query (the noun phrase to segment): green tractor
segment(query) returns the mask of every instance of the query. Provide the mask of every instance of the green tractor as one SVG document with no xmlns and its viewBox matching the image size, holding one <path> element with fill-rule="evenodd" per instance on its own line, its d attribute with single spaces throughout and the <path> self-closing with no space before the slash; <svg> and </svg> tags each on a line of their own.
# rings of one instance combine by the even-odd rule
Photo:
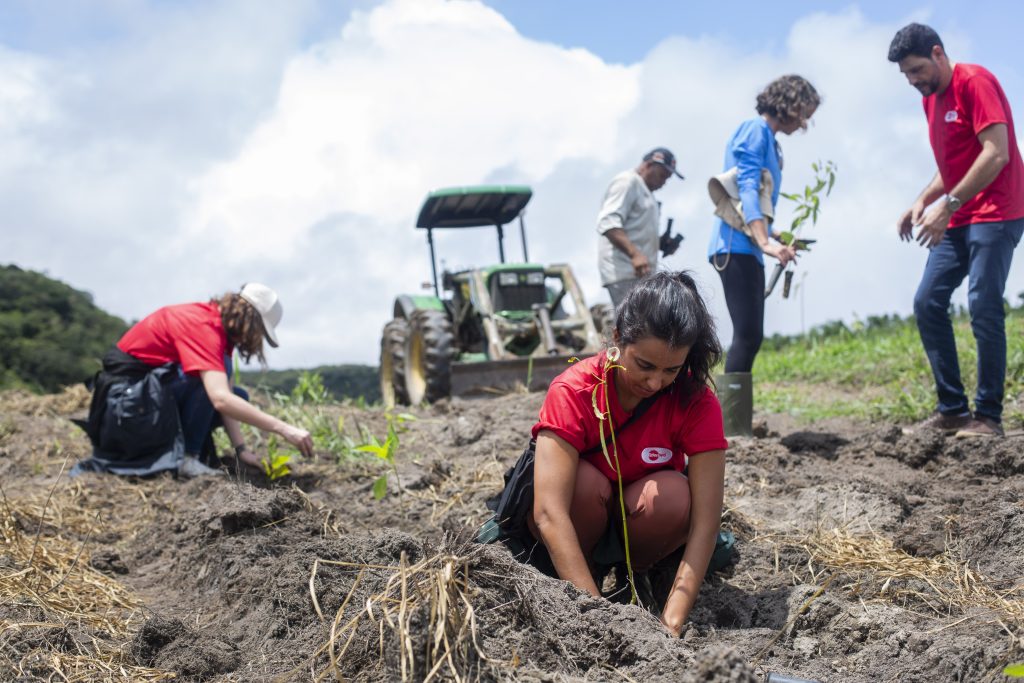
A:
<svg viewBox="0 0 1024 683">
<path fill-rule="evenodd" d="M 416 228 L 425 229 L 430 250 L 433 295 L 399 295 L 394 302 L 393 319 L 384 326 L 381 340 L 380 375 L 382 394 L 386 405 L 434 402 L 448 396 L 487 393 L 523 386 L 530 390 L 544 389 L 565 368 L 572 357 L 592 355 L 601 348 L 601 333 L 609 334 L 614 316 L 610 304 L 600 304 L 589 310 L 570 267 L 565 264 L 543 265 L 529 262 L 522 212 L 533 194 L 526 186 L 475 186 L 443 189 L 429 193 L 420 211 Z M 433 230 L 490 227 L 497 230 L 499 264 L 451 272 L 446 270 L 438 277 Z M 518 218 L 524 262 L 506 263 L 504 244 L 505 226 Z"/>
</svg>

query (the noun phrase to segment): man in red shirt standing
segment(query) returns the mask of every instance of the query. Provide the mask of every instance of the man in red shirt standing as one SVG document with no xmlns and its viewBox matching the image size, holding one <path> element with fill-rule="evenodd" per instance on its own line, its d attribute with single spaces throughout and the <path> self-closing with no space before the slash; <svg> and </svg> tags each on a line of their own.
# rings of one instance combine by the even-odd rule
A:
<svg viewBox="0 0 1024 683">
<path fill-rule="evenodd" d="M 914 240 L 913 229 L 919 228 L 915 241 L 930 249 L 924 274 L 914 299 L 914 309 L 921 338 L 935 378 L 938 398 L 937 411 L 920 426 L 963 435 L 1003 435 L 1001 420 L 1006 368 L 1006 343 L 1003 295 L 1013 253 L 1024 231 L 1024 170 L 1008 101 L 997 79 L 983 66 L 951 63 L 937 33 L 927 26 L 911 22 L 894 36 L 887 59 L 898 64 L 909 83 L 921 92 L 938 172 L 898 222 L 898 234 L 903 241 Z M 948 311 L 952 293 L 967 276 L 969 284 L 968 298 L 972 329 L 977 345 L 977 390 L 973 415 L 962 383 L 953 330 Z"/>
</svg>

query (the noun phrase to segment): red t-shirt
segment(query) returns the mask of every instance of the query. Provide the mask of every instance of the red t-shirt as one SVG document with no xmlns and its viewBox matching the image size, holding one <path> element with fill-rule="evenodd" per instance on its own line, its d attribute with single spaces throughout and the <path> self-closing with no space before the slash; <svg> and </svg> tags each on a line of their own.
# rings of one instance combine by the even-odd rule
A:
<svg viewBox="0 0 1024 683">
<path fill-rule="evenodd" d="M 230 349 L 221 318 L 219 307 L 216 303 L 189 303 L 163 307 L 146 317 L 131 328 L 117 344 L 118 348 L 151 366 L 157 366 L 171 362 L 179 363 L 186 374 L 193 374 L 208 370 L 226 372 L 224 360 Z"/>
<path fill-rule="evenodd" d="M 1024 166 L 1018 146 L 1009 103 L 997 79 L 983 67 L 970 64 L 955 64 L 951 82 L 944 92 L 923 98 L 923 104 L 928 121 L 930 140 L 945 190 L 949 192 L 961 181 L 982 149 L 977 135 L 992 124 L 1006 124 L 1008 131 L 1009 161 L 993 181 L 973 198 L 965 198 L 962 207 L 951 218 L 949 226 L 957 227 L 975 223 L 1008 221 L 1024 217 Z"/>
<path fill-rule="evenodd" d="M 688 456 L 714 450 L 727 449 L 721 407 L 714 393 L 707 386 L 685 405 L 681 404 L 678 388 L 673 387 L 670 392 L 658 398 L 639 419 L 621 434 L 616 430 L 619 460 L 624 483 L 630 483 L 658 470 L 668 469 L 683 470 Z M 549 430 L 568 442 L 581 454 L 594 447 L 600 448 L 599 421 L 593 409 L 593 392 L 603 376 L 606 353 L 602 353 L 576 363 L 552 381 L 532 433 L 535 438 L 541 430 Z M 611 370 L 606 386 L 614 425 L 621 426 L 631 415 L 622 409 L 618 401 L 613 374 L 622 370 Z M 609 465 L 602 451 L 584 458 L 614 482 L 617 478 L 614 468 Z M 605 413 L 605 388 L 598 389 L 598 408 Z M 610 437 L 605 425 L 605 433 L 610 450 Z"/>
</svg>

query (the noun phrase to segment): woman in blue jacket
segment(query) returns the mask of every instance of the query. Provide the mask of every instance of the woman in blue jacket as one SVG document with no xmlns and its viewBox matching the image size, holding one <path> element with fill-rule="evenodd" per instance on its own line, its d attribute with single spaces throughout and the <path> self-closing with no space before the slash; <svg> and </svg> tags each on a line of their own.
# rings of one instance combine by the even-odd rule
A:
<svg viewBox="0 0 1024 683">
<path fill-rule="evenodd" d="M 759 198 L 763 168 L 770 173 L 774 184 L 771 197 L 772 207 L 777 204 L 781 182 L 782 152 L 775 138 L 779 132 L 789 135 L 806 127 L 821 101 L 817 91 L 807 80 L 797 75 L 785 75 L 773 81 L 757 96 L 756 109 L 759 116 L 742 123 L 726 144 L 724 170 L 736 168 L 740 203 L 751 237 L 720 219 L 712 233 L 708 256 L 721 278 L 733 330 L 733 338 L 726 357 L 725 372 L 750 372 L 763 338 L 765 276 L 763 254 L 768 254 L 784 265 L 795 259 L 795 250 L 777 241 L 777 232 L 771 230 L 761 209 Z"/>
</svg>

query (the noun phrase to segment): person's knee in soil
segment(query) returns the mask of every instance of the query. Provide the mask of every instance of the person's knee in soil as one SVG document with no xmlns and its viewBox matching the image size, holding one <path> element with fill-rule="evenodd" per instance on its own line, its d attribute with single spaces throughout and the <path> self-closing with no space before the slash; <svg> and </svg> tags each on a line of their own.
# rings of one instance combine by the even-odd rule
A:
<svg viewBox="0 0 1024 683">
<path fill-rule="evenodd" d="M 630 485 L 625 491 L 625 500 L 627 512 L 627 526 L 634 569 L 639 572 L 644 572 L 685 544 L 689 532 L 690 504 L 689 482 L 686 476 L 673 470 L 664 470 L 653 474 Z"/>
<path fill-rule="evenodd" d="M 601 593 L 590 570 L 593 559 L 585 551 L 599 532 L 615 531 L 622 524 L 617 483 L 621 479 L 631 515 L 625 521 L 636 533 L 637 550 L 631 545 L 631 556 L 646 567 L 686 543 L 675 586 L 661 612 L 662 623 L 678 635 L 696 598 L 712 554 L 719 529 L 724 482 L 724 451 L 727 445 L 722 432 L 721 408 L 709 386 L 711 369 L 722 357 L 713 322 L 690 276 L 684 273 L 660 273 L 640 281 L 617 310 L 613 340 L 615 349 L 577 363 L 552 382 L 533 433 L 536 440 L 532 534 L 548 550 L 557 576 L 598 597 Z M 578 527 L 573 505 L 578 498 L 591 501 L 587 509 L 599 510 L 587 528 Z M 590 479 L 579 475 L 580 469 L 601 473 L 600 493 L 591 491 L 582 496 L 575 488 Z M 614 448 L 609 437 L 601 448 L 601 432 L 615 428 Z M 689 481 L 680 475 L 689 455 Z M 683 486 L 689 495 L 678 495 Z"/>
<path fill-rule="evenodd" d="M 580 461 L 577 469 L 573 495 L 570 511 L 570 516 L 581 548 L 585 556 L 592 557 L 593 551 L 607 529 L 613 497 L 612 484 L 599 470 L 586 461 Z M 535 538 L 541 538 L 533 513 L 528 516 L 528 525 Z"/>
</svg>

